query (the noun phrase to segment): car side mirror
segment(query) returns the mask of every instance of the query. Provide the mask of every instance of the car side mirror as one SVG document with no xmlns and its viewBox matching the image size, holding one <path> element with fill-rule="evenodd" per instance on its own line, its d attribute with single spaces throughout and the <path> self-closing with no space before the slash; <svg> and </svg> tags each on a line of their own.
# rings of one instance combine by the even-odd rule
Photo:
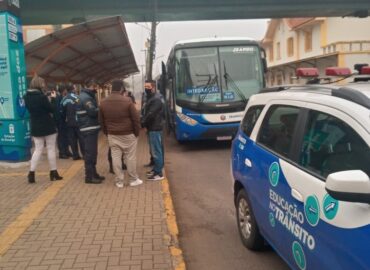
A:
<svg viewBox="0 0 370 270">
<path fill-rule="evenodd" d="M 328 193 L 334 198 L 338 200 L 351 202 L 364 203 L 370 203 L 370 179 L 367 174 L 360 170 L 352 170 L 350 171 L 343 171 L 335 173 L 330 174 L 327 178 L 325 187 Z"/>
</svg>

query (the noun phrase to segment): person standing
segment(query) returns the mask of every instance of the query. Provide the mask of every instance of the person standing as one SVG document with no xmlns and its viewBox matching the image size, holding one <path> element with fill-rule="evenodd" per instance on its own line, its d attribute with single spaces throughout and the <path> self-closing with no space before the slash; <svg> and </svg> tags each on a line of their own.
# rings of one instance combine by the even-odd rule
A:
<svg viewBox="0 0 370 270">
<path fill-rule="evenodd" d="M 67 128 L 68 140 L 71 147 L 73 160 L 80 160 L 81 158 L 79 151 L 79 147 L 83 156 L 84 155 L 84 151 L 83 138 L 78 126 L 76 112 L 78 105 L 79 101 L 79 97 L 75 93 L 75 89 L 73 84 L 68 84 L 65 86 L 68 94 L 63 98 L 61 106 L 62 110 L 62 115 L 65 120 Z"/>
<path fill-rule="evenodd" d="M 136 101 L 134 96 L 130 90 L 129 92 L 128 90 L 127 95 L 131 100 L 135 105 L 136 103 Z"/>
<path fill-rule="evenodd" d="M 96 98 L 96 91 L 95 89 L 97 85 L 95 81 L 92 79 L 87 81 L 86 88 L 81 90 L 80 96 L 80 100 L 76 112 L 78 124 L 81 133 L 83 138 L 84 151 L 85 175 L 85 183 L 90 184 L 99 184 L 106 178 L 99 175 L 96 169 L 98 150 L 98 136 L 100 128 L 98 117 L 98 113 L 99 111 Z"/>
<path fill-rule="evenodd" d="M 35 149 L 32 156 L 30 170 L 28 176 L 28 183 L 35 183 L 35 171 L 41 157 L 44 146 L 46 144 L 48 158 L 50 170 L 49 176 L 51 181 L 64 179 L 58 174 L 56 160 L 56 140 L 57 136 L 56 125 L 54 118 L 56 108 L 55 105 L 56 91 L 51 92 L 50 101 L 48 98 L 43 92 L 45 85 L 45 81 L 41 77 L 35 76 L 32 80 L 28 89 L 24 97 L 26 107 L 30 113 L 31 133 L 35 146 Z"/>
<path fill-rule="evenodd" d="M 130 186 L 142 185 L 143 181 L 139 179 L 136 168 L 136 153 L 138 138 L 140 130 L 140 124 L 139 115 L 134 104 L 129 98 L 122 95 L 124 88 L 123 80 L 114 80 L 112 83 L 112 91 L 111 95 L 103 100 L 100 105 L 99 117 L 104 133 L 108 135 L 108 142 L 112 153 L 113 167 L 116 177 L 116 186 L 120 188 L 124 187 L 124 175 L 122 171 L 121 157 L 123 152 L 125 162 L 130 180 Z"/>
<path fill-rule="evenodd" d="M 142 124 L 148 131 L 150 151 L 153 157 L 154 165 L 153 170 L 149 171 L 147 175 L 149 180 L 160 180 L 164 179 L 163 172 L 164 163 L 163 138 L 162 134 L 163 126 L 163 113 L 164 107 L 160 95 L 156 93 L 155 89 L 151 83 L 145 83 L 145 91 L 147 98 L 147 102 L 146 100 L 144 115 L 142 119 Z"/>
<path fill-rule="evenodd" d="M 67 132 L 67 128 L 65 119 L 62 113 L 62 102 L 63 98 L 67 95 L 67 91 L 66 87 L 62 86 L 60 86 L 57 93 L 56 100 L 56 110 L 55 117 L 57 128 L 58 133 L 57 136 L 57 143 L 59 154 L 59 159 L 67 159 L 71 157 L 72 155 L 70 151 L 69 150 L 69 146 Z"/>
</svg>

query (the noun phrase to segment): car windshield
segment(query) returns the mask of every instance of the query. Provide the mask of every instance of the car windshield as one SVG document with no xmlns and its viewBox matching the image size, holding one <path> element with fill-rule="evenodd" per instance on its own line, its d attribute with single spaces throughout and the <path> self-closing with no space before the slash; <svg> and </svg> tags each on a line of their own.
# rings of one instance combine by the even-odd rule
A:
<svg viewBox="0 0 370 270">
<path fill-rule="evenodd" d="M 176 98 L 179 100 L 198 103 L 220 103 L 245 102 L 253 94 L 257 93 L 263 84 L 263 75 L 259 53 L 257 46 L 224 46 L 220 47 L 193 48 L 176 50 Z"/>
</svg>

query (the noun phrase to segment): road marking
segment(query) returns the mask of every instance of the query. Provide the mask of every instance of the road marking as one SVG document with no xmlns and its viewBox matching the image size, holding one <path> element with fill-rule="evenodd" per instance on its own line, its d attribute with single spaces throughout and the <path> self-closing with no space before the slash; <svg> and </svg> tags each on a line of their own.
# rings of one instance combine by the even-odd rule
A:
<svg viewBox="0 0 370 270">
<path fill-rule="evenodd" d="M 10 177 L 23 176 L 27 176 L 28 173 L 21 172 L 23 173 L 4 173 L 0 174 L 0 177 Z M 36 176 L 48 176 L 49 174 L 49 172 L 38 172 L 37 171 Z M 64 174 L 65 170 L 58 170 L 60 174 Z"/>
<path fill-rule="evenodd" d="M 23 209 L 21 214 L 6 228 L 0 236 L 0 258 L 4 255 L 14 242 L 18 240 L 19 238 L 42 212 L 44 210 L 51 200 L 53 200 L 61 189 L 76 175 L 78 171 L 82 169 L 84 163 L 81 161 L 75 161 L 70 168 L 64 172 L 63 176 L 63 180 L 54 182 L 46 189 L 32 202 L 28 206 Z"/>
<path fill-rule="evenodd" d="M 167 225 L 169 232 L 170 236 L 169 243 L 170 247 L 169 247 L 173 262 L 175 270 L 185 270 L 186 268 L 185 262 L 183 257 L 183 253 L 179 245 L 178 236 L 179 232 L 175 213 L 172 198 L 170 192 L 168 180 L 166 176 L 165 179 L 161 182 L 164 205 L 166 213 L 166 217 Z"/>
</svg>

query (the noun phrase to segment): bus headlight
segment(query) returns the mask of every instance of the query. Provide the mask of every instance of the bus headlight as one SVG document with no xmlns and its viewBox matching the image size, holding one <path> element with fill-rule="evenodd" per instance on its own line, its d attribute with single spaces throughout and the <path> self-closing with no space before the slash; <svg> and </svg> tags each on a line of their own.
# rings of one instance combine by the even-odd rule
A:
<svg viewBox="0 0 370 270">
<path fill-rule="evenodd" d="M 180 119 L 180 120 L 189 125 L 194 126 L 198 124 L 199 123 L 195 120 L 181 113 L 177 113 L 177 115 Z"/>
</svg>

